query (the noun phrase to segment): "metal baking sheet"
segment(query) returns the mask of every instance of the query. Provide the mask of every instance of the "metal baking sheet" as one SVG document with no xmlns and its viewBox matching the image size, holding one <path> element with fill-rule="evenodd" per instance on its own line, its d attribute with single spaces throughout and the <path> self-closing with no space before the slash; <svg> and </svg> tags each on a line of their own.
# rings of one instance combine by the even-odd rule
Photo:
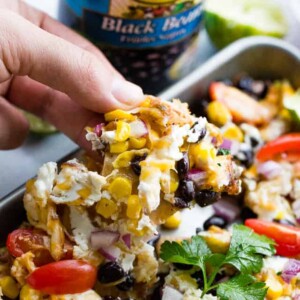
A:
<svg viewBox="0 0 300 300">
<path fill-rule="evenodd" d="M 276 39 L 259 37 L 255 37 L 238 41 L 222 51 L 193 72 L 188 76 L 161 94 L 160 97 L 166 100 L 174 98 L 179 98 L 190 103 L 192 107 L 197 108 L 197 104 L 205 96 L 209 83 L 214 80 L 226 78 L 230 78 L 240 73 L 244 72 L 255 78 L 263 78 L 278 79 L 285 78 L 291 82 L 295 87 L 300 87 L 300 51 L 287 43 Z M 0 202 L 0 244 L 4 243 L 8 233 L 19 225 L 25 217 L 22 202 L 24 187 L 21 188 L 12 193 Z M 203 222 L 211 213 L 211 207 L 201 208 L 196 206 L 191 210 L 185 210 L 183 214 L 183 219 L 182 226 L 176 231 L 163 232 L 167 235 L 187 236 L 195 233 L 195 227 L 201 227 Z"/>
</svg>

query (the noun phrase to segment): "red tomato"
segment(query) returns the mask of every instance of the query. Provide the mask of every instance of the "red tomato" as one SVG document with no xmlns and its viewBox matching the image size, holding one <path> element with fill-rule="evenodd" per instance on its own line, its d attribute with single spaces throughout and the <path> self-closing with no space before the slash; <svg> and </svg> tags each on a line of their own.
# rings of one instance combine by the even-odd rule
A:
<svg viewBox="0 0 300 300">
<path fill-rule="evenodd" d="M 91 265 L 86 262 L 77 260 L 65 260 L 51 263 L 38 268 L 30 274 L 27 278 L 27 282 L 32 288 L 47 294 L 54 294 L 58 295 L 63 294 L 71 294 L 82 293 L 92 288 L 96 281 L 97 271 L 96 267 Z"/>
<path fill-rule="evenodd" d="M 285 152 L 289 153 L 290 152 L 295 154 L 295 152 L 300 152 L 300 133 L 289 133 L 291 134 L 286 134 L 266 144 L 257 152 L 256 156 L 258 160 L 263 161 L 268 160 L 274 158 L 274 156 L 281 154 Z"/>
<path fill-rule="evenodd" d="M 210 96 L 213 101 L 218 101 L 222 103 L 227 107 L 230 112 L 232 116 L 234 121 L 239 123 L 244 122 L 255 124 L 259 124 L 266 123 L 272 116 L 270 111 L 265 107 L 248 95 L 240 90 L 232 86 L 228 86 L 221 82 L 214 82 L 210 84 L 209 91 Z"/>
<path fill-rule="evenodd" d="M 245 221 L 245 225 L 253 229 L 256 233 L 264 235 L 272 239 L 276 242 L 276 249 L 278 255 L 287 256 L 295 256 L 300 254 L 300 229 L 293 226 L 284 225 L 272 222 L 256 219 L 248 219 Z"/>
<path fill-rule="evenodd" d="M 6 243 L 7 248 L 11 255 L 15 257 L 19 257 L 25 253 L 31 251 L 35 254 L 34 263 L 38 266 L 44 265 L 54 261 L 50 253 L 49 247 L 50 239 L 48 235 L 44 232 L 40 230 L 26 229 L 17 229 L 10 233 L 8 236 Z M 69 242 L 65 242 L 65 254 L 63 259 L 68 259 L 72 258 L 73 247 Z"/>
</svg>

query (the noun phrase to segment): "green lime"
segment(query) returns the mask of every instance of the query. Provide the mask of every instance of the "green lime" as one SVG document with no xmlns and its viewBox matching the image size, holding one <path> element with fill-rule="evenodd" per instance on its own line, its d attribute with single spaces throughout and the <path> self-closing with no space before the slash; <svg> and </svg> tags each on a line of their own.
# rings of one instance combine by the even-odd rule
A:
<svg viewBox="0 0 300 300">
<path fill-rule="evenodd" d="M 35 133 L 42 134 L 48 134 L 56 132 L 57 130 L 54 126 L 45 121 L 38 117 L 30 113 L 26 112 L 24 112 L 25 115 L 29 122 L 30 127 L 30 131 Z"/>
<path fill-rule="evenodd" d="M 300 92 L 298 89 L 298 92 L 293 95 L 289 95 L 284 97 L 283 101 L 283 105 L 289 112 L 292 119 L 296 124 L 300 124 Z"/>
<path fill-rule="evenodd" d="M 205 23 L 206 29 L 212 41 L 216 47 L 221 48 L 240 38 L 255 35 L 264 35 L 282 38 L 287 33 L 288 27 L 286 20 L 279 5 L 272 0 L 206 0 L 205 7 Z"/>
</svg>

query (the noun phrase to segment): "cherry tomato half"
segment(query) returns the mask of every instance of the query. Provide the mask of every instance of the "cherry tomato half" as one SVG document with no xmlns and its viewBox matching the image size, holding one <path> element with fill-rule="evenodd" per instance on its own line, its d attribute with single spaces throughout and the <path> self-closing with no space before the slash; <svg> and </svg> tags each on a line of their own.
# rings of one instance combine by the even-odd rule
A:
<svg viewBox="0 0 300 300">
<path fill-rule="evenodd" d="M 51 294 L 59 295 L 64 294 L 71 294 L 82 293 L 92 288 L 96 281 L 97 271 L 96 267 L 93 266 L 86 262 L 77 260 L 65 260 L 48 264 L 38 268 L 31 273 L 27 278 L 27 284 L 33 288 L 44 293 Z"/>
<path fill-rule="evenodd" d="M 295 153 L 300 152 L 300 133 L 289 133 L 291 134 L 286 134 L 266 144 L 257 152 L 256 156 L 258 160 L 263 161 L 271 159 L 275 157 L 275 156 L 286 152 L 287 153 L 291 152 L 295 154 Z"/>
<path fill-rule="evenodd" d="M 8 236 L 6 243 L 7 248 L 10 254 L 15 257 L 19 257 L 28 251 L 32 251 L 35 255 L 34 262 L 36 266 L 40 266 L 54 261 L 50 253 L 49 244 L 50 246 L 50 239 L 48 235 L 44 232 L 40 230 L 26 229 L 17 229 L 10 233 Z M 68 259 L 72 258 L 73 254 L 73 249 L 72 245 L 67 241 L 64 246 L 65 250 L 65 254 L 63 259 Z"/>
<path fill-rule="evenodd" d="M 245 225 L 253 229 L 256 233 L 264 235 L 272 239 L 276 242 L 276 246 L 277 254 L 284 256 L 292 257 L 300 254 L 300 229 L 293 226 L 284 225 L 272 222 L 256 219 L 248 219 L 245 221 Z"/>
<path fill-rule="evenodd" d="M 232 116 L 234 121 L 240 123 L 244 122 L 257 125 L 260 124 L 265 123 L 272 117 L 269 110 L 268 110 L 258 102 L 251 97 L 240 90 L 232 86 L 228 86 L 221 82 L 214 82 L 210 84 L 209 91 L 210 98 L 214 101 L 219 101 L 227 107 L 230 112 Z"/>
</svg>

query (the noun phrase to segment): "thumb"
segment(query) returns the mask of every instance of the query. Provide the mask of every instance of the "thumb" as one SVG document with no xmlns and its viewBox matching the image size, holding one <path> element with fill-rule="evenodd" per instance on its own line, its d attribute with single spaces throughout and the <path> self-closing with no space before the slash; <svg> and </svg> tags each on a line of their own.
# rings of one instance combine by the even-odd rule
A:
<svg viewBox="0 0 300 300">
<path fill-rule="evenodd" d="M 55 89 L 67 94 L 71 98 L 86 108 L 98 112 L 105 112 L 117 108 L 129 109 L 139 104 L 144 98 L 141 88 L 127 81 L 111 66 L 106 62 L 97 56 L 39 28 L 15 13 L 5 10 L 0 10 L 0 59 L 0 82 L 6 81 L 13 75 L 27 75 L 31 78 Z"/>
</svg>

